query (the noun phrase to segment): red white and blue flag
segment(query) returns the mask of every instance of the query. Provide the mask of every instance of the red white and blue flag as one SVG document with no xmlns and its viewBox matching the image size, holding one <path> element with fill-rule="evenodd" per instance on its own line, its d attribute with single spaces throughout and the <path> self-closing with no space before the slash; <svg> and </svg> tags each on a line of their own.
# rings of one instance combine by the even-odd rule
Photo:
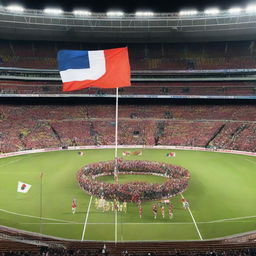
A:
<svg viewBox="0 0 256 256">
<path fill-rule="evenodd" d="M 57 60 L 61 78 L 63 83 L 63 91 L 69 91 L 78 90 L 89 87 L 108 88 L 114 88 L 131 86 L 130 77 L 130 67 L 127 46 L 122 48 L 118 48 L 105 50 L 88 51 L 72 50 L 62 50 L 58 52 Z"/>
</svg>

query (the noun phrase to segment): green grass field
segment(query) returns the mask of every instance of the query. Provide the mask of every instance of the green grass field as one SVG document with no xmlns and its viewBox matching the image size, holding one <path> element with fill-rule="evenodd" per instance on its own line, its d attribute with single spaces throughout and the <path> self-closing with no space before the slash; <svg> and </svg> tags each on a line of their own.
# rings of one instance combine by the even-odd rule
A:
<svg viewBox="0 0 256 256">
<path fill-rule="evenodd" d="M 36 232 L 58 237 L 73 239 L 113 241 L 123 241 L 140 240 L 144 241 L 161 240 L 200 240 L 199 232 L 203 239 L 217 238 L 256 230 L 256 157 L 210 152 L 188 151 L 176 151 L 176 158 L 167 158 L 165 154 L 171 150 L 143 150 L 143 156 L 127 156 L 126 159 L 142 159 L 172 163 L 189 169 L 191 176 L 189 186 L 183 195 L 190 203 L 191 215 L 188 210 L 184 210 L 180 201 L 181 196 L 179 195 L 172 199 L 174 206 L 174 218 L 169 220 L 167 208 L 164 220 L 158 210 L 158 219 L 153 219 L 152 208 L 153 202 L 143 202 L 143 218 L 139 219 L 138 208 L 135 204 L 128 203 L 128 213 L 124 213 L 104 212 L 96 209 L 93 197 L 89 211 L 87 212 L 91 196 L 81 190 L 77 184 L 75 175 L 78 169 L 88 163 L 113 159 L 114 150 L 84 150 L 85 156 L 79 156 L 76 151 L 64 151 L 34 154 L 5 158 L 0 160 L 0 225 Z M 121 175 L 120 182 L 140 180 L 148 182 L 163 182 L 165 178 L 151 175 Z M 18 180 L 32 185 L 31 190 L 26 194 L 16 193 Z M 44 172 L 42 195 L 43 209 L 42 214 L 43 218 L 40 222 L 40 172 Z M 78 208 L 76 214 L 71 214 L 71 203 L 73 198 L 78 199 Z M 107 176 L 99 178 L 107 182 L 113 182 L 112 177 Z M 192 219 L 191 213 L 197 223 L 198 232 Z M 119 150 L 120 157 L 123 150 Z"/>
</svg>

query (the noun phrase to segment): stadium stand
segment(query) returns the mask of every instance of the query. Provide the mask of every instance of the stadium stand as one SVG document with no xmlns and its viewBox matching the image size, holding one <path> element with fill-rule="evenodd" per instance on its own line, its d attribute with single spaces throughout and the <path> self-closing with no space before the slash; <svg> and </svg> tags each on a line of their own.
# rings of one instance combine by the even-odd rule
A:
<svg viewBox="0 0 256 256">
<path fill-rule="evenodd" d="M 131 60 L 131 64 L 132 70 L 190 70 L 197 69 L 201 70 L 208 69 L 227 69 L 250 68 L 254 68 L 256 64 L 255 53 L 255 46 L 253 41 L 240 41 L 236 42 L 219 42 L 191 43 L 187 44 L 183 43 L 164 44 L 129 44 L 129 52 Z M 113 45 L 108 45 L 76 43 L 51 42 L 21 41 L 1 40 L 0 45 L 1 67 L 14 67 L 50 69 L 54 69 L 57 67 L 56 62 L 56 55 L 58 50 L 63 49 L 100 49 L 113 47 Z"/>
<path fill-rule="evenodd" d="M 119 144 L 142 145 L 166 145 L 193 146 L 239 150 L 256 152 L 256 147 L 255 135 L 256 127 L 256 113 L 253 105 L 194 105 L 190 106 L 186 105 L 121 105 L 119 116 Z M 0 152 L 8 152 L 29 149 L 70 146 L 83 145 L 103 145 L 114 144 L 115 108 L 113 105 L 78 105 L 71 106 L 65 105 L 9 105 L 3 104 L 0 108 L 0 117 L 1 133 Z M 27 116 L 31 118 L 27 122 Z"/>
<path fill-rule="evenodd" d="M 170 82 L 169 83 L 165 82 L 152 82 L 148 83 L 142 82 L 140 83 L 136 82 L 132 82 L 132 87 L 120 89 L 120 95 L 192 95 L 219 95 L 223 96 L 234 95 L 240 96 L 238 95 L 255 95 L 256 91 L 255 86 L 253 82 L 235 82 L 231 83 L 225 82 L 199 82 L 195 83 L 191 82 L 184 83 Z M 54 82 L 32 81 L 21 81 L 10 80 L 6 81 L 0 81 L 0 93 L 5 94 L 60 94 L 62 87 L 61 82 Z M 115 91 L 110 89 L 107 90 L 94 88 L 89 88 L 78 91 L 66 92 L 64 94 L 83 94 L 94 95 L 115 94 Z"/>
<path fill-rule="evenodd" d="M 222 70 L 253 69 L 256 63 L 255 54 L 255 45 L 253 41 L 235 41 L 229 42 L 179 43 L 172 43 L 128 44 L 130 57 L 131 69 L 133 72 L 156 71 L 189 71 Z M 53 70 L 57 69 L 56 56 L 59 49 L 99 49 L 123 46 L 123 45 L 94 44 L 82 43 L 50 42 L 31 41 L 1 40 L 0 45 L 0 67 L 9 68 L 49 69 Z M 120 95 L 187 95 L 243 96 L 254 96 L 256 92 L 255 82 L 249 80 L 245 81 L 236 80 L 230 81 L 221 80 L 216 82 L 213 75 L 212 80 L 192 82 L 179 82 L 175 81 L 169 82 L 159 81 L 155 80 L 150 82 L 140 81 L 132 81 L 132 88 L 125 88 L 120 91 Z M 36 81 L 36 75 L 33 76 L 26 74 L 32 81 L 25 81 L 21 79 L 11 79 L 9 73 L 2 70 L 3 76 L 0 81 L 0 92 L 3 94 L 59 94 L 61 90 L 61 83 L 49 81 Z M 69 92 L 65 94 L 87 94 L 91 95 L 114 94 L 113 90 L 86 89 L 76 92 Z M 50 73 L 44 75 L 50 79 Z"/>
</svg>

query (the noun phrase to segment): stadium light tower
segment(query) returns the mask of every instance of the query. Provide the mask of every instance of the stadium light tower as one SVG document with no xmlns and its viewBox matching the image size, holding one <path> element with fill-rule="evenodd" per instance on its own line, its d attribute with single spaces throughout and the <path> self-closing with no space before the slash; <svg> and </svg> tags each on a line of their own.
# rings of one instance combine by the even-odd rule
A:
<svg viewBox="0 0 256 256">
<path fill-rule="evenodd" d="M 249 13 L 256 13 L 256 4 L 251 4 L 246 7 L 246 12 Z"/>
<path fill-rule="evenodd" d="M 239 7 L 233 7 L 231 8 L 227 11 L 231 14 L 237 14 L 241 13 L 242 9 Z"/>
<path fill-rule="evenodd" d="M 137 11 L 135 14 L 135 16 L 142 17 L 150 17 L 154 16 L 154 13 L 150 11 Z"/>
<path fill-rule="evenodd" d="M 58 8 L 45 8 L 44 11 L 45 14 L 54 15 L 61 15 L 63 12 L 63 10 Z"/>
<path fill-rule="evenodd" d="M 18 5 L 10 5 L 6 7 L 7 10 L 11 12 L 21 13 L 25 10 L 24 9 L 22 6 Z"/>
<path fill-rule="evenodd" d="M 76 16 L 90 16 L 92 13 L 90 11 L 81 9 L 75 9 L 74 11 L 73 9 L 73 14 Z"/>
<path fill-rule="evenodd" d="M 112 17 L 120 17 L 124 15 L 124 12 L 120 11 L 110 11 L 106 13 L 107 16 Z"/>
<path fill-rule="evenodd" d="M 198 12 L 198 11 L 194 9 L 189 9 L 191 10 L 182 10 L 179 12 L 179 16 L 192 16 L 197 14 Z"/>
<path fill-rule="evenodd" d="M 220 10 L 217 8 L 208 8 L 210 9 L 205 9 L 204 12 L 206 15 L 215 15 L 220 13 Z"/>
</svg>

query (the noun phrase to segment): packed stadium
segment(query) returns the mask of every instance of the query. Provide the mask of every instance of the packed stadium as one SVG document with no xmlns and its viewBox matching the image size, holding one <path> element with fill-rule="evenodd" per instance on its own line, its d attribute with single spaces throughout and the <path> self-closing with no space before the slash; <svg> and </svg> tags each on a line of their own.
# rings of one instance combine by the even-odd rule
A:
<svg viewBox="0 0 256 256">
<path fill-rule="evenodd" d="M 63 0 L 63 8 L 34 6 L 29 7 L 4 1 L 0 6 L 0 231 L 0 256 L 114 255 L 132 256 L 155 255 L 212 255 L 217 256 L 256 255 L 256 83 L 256 5 L 250 2 L 247 6 L 224 8 L 187 9 L 161 10 L 155 13 L 151 9 L 94 11 L 86 8 L 67 9 Z"/>
</svg>

